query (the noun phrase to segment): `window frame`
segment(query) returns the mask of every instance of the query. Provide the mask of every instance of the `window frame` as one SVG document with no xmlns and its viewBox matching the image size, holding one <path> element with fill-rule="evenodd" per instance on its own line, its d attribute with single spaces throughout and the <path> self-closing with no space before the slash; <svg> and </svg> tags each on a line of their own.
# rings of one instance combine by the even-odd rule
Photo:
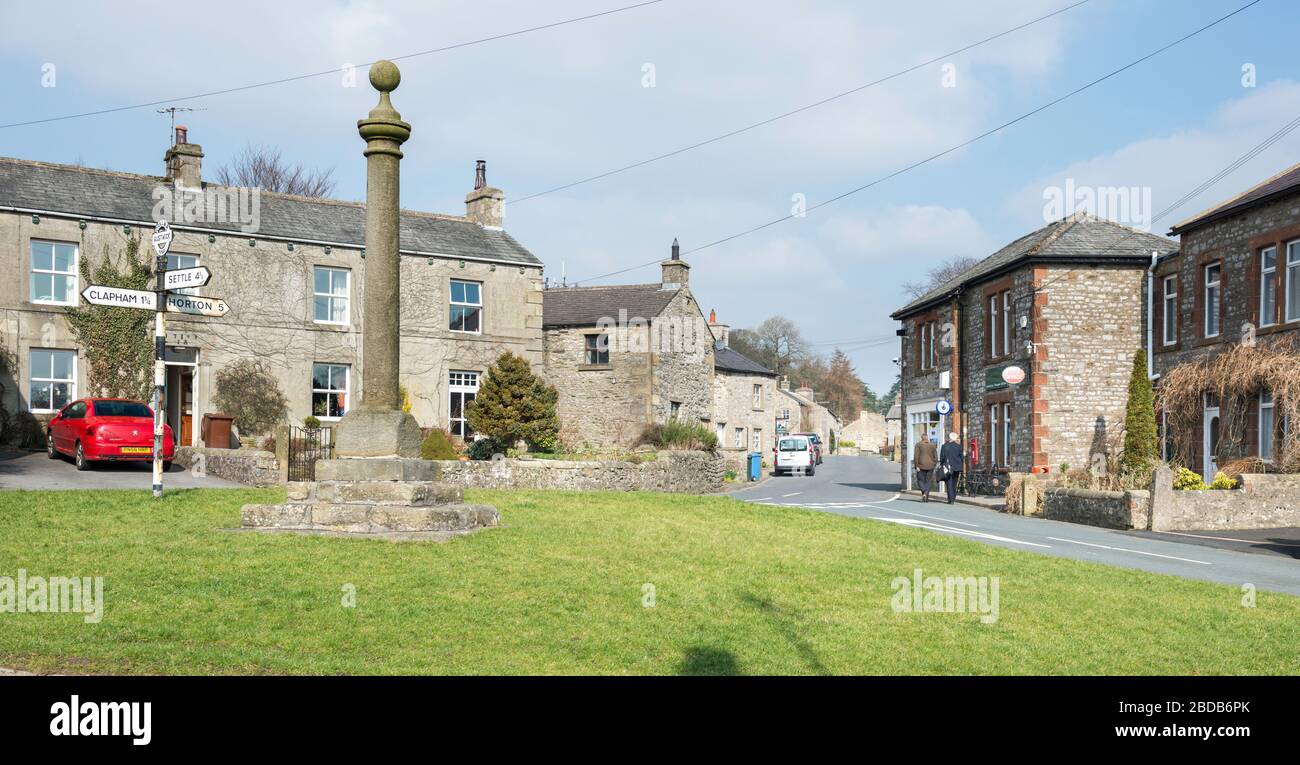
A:
<svg viewBox="0 0 1300 765">
<path fill-rule="evenodd" d="M 746 441 L 746 428 L 742 426 L 733 428 L 733 448 L 737 448 L 744 449 Z"/>
<path fill-rule="evenodd" d="M 1283 294 L 1283 321 L 1287 323 L 1300 321 L 1300 277 L 1300 239 L 1293 239 L 1285 243 L 1286 251 L 1285 274 Z M 1296 296 L 1297 313 L 1293 315 L 1290 312 L 1293 294 Z"/>
<path fill-rule="evenodd" d="M 200 265 L 200 255 L 191 253 L 175 252 L 168 252 L 166 256 L 168 271 L 196 268 Z M 174 293 L 195 296 L 200 296 L 200 287 L 176 288 L 168 291 Z M 193 265 L 181 265 L 181 258 L 189 259 L 193 259 Z"/>
<path fill-rule="evenodd" d="M 350 269 L 331 265 L 315 264 L 313 268 L 312 278 L 313 304 L 313 323 L 336 326 L 350 326 L 351 290 L 352 282 Z M 342 295 L 332 293 L 321 293 L 316 290 L 316 277 L 319 270 L 331 274 L 329 278 L 329 287 L 334 288 L 334 274 L 343 274 L 346 282 L 344 291 Z M 340 321 L 319 318 L 316 311 L 318 298 L 325 298 L 329 307 L 329 314 L 333 313 L 334 301 L 342 300 L 344 319 Z"/>
<path fill-rule="evenodd" d="M 1259 459 L 1269 462 L 1273 462 L 1274 449 L 1276 442 L 1276 411 L 1271 392 L 1262 390 L 1258 397 L 1257 410 L 1257 427 L 1258 433 L 1257 446 Z M 1264 414 L 1266 409 L 1268 413 L 1269 425 L 1266 429 L 1264 422 Z"/>
<path fill-rule="evenodd" d="M 80 258 L 80 246 L 76 243 L 45 239 L 33 238 L 29 240 L 28 283 L 28 301 L 33 304 L 43 305 L 72 306 L 78 305 L 80 294 L 79 270 Z M 33 281 L 37 274 L 49 275 L 52 280 L 61 277 L 71 280 L 68 292 L 68 299 L 64 301 L 36 299 Z M 37 269 L 32 248 L 37 244 L 47 244 L 51 246 L 51 269 Z M 54 270 L 58 246 L 65 246 L 73 248 L 71 270 L 66 272 Z"/>
<path fill-rule="evenodd" d="M 753 410 L 762 410 L 764 403 L 764 394 L 763 385 L 760 383 L 753 383 L 752 388 L 751 402 Z"/>
<path fill-rule="evenodd" d="M 610 366 L 609 332 L 590 332 L 584 334 L 583 351 L 583 361 L 585 367 L 605 367 Z M 595 347 L 591 347 L 593 339 L 595 340 Z M 600 347 L 603 338 L 604 348 Z"/>
<path fill-rule="evenodd" d="M 1202 265 L 1202 336 L 1206 339 L 1218 339 L 1222 333 L 1222 313 L 1223 300 L 1222 289 L 1223 281 L 1222 260 L 1216 260 Z M 1215 269 L 1215 278 L 1210 280 L 1210 269 Z M 1214 332 L 1210 332 L 1211 317 L 1213 318 Z M 1211 290 L 1214 291 L 1214 302 L 1210 300 Z"/>
<path fill-rule="evenodd" d="M 483 300 L 484 282 L 453 277 L 449 279 L 448 294 L 448 330 L 453 333 L 480 335 L 483 331 L 485 315 L 485 310 Z M 473 330 L 459 329 L 452 326 L 453 317 L 456 308 L 472 308 L 477 309 L 477 328 Z M 458 284 L 477 287 L 477 302 L 461 301 L 456 301 L 454 297 L 454 287 Z M 461 314 L 461 327 L 465 325 L 465 315 Z"/>
<path fill-rule="evenodd" d="M 1177 274 L 1169 274 L 1162 277 L 1162 310 L 1161 319 L 1162 323 L 1161 342 L 1166 347 L 1178 345 L 1178 301 L 1179 295 Z M 1170 290 L 1171 283 L 1174 288 Z"/>
<path fill-rule="evenodd" d="M 1012 426 L 1012 402 L 1008 401 L 1002 404 L 1002 466 L 1010 468 L 1011 463 L 1010 458 L 1012 454 L 1011 447 L 1012 438 L 1014 434 Z"/>
<path fill-rule="evenodd" d="M 448 406 L 447 415 L 448 431 L 454 436 L 466 441 L 473 440 L 476 434 L 469 425 L 467 410 L 470 403 L 475 400 L 481 387 L 483 374 L 476 370 L 463 370 L 449 369 L 447 378 L 448 392 Z M 460 417 L 453 417 L 453 402 L 458 394 L 460 398 Z M 473 379 L 472 385 L 465 381 Z M 466 395 L 472 396 L 467 400 Z"/>
<path fill-rule="evenodd" d="M 317 362 L 313 361 L 310 381 L 311 389 L 311 414 L 322 422 L 338 422 L 349 411 L 351 402 L 351 365 L 346 363 L 328 362 Z M 344 388 L 316 388 L 316 367 L 343 368 Z M 321 415 L 316 414 L 315 398 L 318 393 L 328 396 L 341 393 L 343 402 L 341 414 L 336 415 L 325 414 Z M 332 374 L 328 374 L 327 379 L 331 384 L 334 378 Z M 328 402 L 326 409 L 328 413 Z"/>
<path fill-rule="evenodd" d="M 1277 245 L 1269 245 L 1259 249 L 1259 290 L 1257 296 L 1259 311 L 1259 327 L 1264 328 L 1277 324 L 1278 291 L 1277 276 L 1278 272 Z M 1270 309 L 1266 304 L 1265 295 L 1270 287 L 1272 292 L 1272 305 Z M 1267 255 L 1271 251 L 1273 259 L 1272 267 L 1267 266 Z"/>
<path fill-rule="evenodd" d="M 1001 293 L 1002 313 L 1002 345 L 1003 355 L 1010 355 L 1012 347 L 1011 307 L 1010 294 L 1010 290 L 1006 290 Z"/>
<path fill-rule="evenodd" d="M 59 412 L 78 399 L 77 392 L 78 383 L 77 350 L 32 347 L 28 352 L 28 373 L 27 377 L 28 411 L 34 414 L 47 414 Z M 53 354 L 69 354 L 71 358 L 70 371 L 71 377 L 67 379 L 53 377 L 54 365 Z M 48 386 L 50 407 L 35 407 L 31 392 L 33 383 L 41 383 Z M 37 377 L 33 356 L 37 353 L 51 353 L 49 370 L 51 377 Z M 61 406 L 54 406 L 53 385 L 65 382 L 70 387 L 66 403 Z"/>
<path fill-rule="evenodd" d="M 1000 427 L 999 416 L 1001 403 L 993 403 L 988 406 L 989 422 L 989 448 L 988 450 L 990 467 L 997 467 L 998 449 L 998 440 Z"/>
</svg>

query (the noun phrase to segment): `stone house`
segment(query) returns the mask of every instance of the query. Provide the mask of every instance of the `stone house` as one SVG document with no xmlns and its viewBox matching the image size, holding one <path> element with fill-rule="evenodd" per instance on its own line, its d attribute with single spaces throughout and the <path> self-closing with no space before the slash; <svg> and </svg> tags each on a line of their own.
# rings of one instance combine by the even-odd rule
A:
<svg viewBox="0 0 1300 765">
<path fill-rule="evenodd" d="M 1182 364 L 1212 357 L 1240 344 L 1279 345 L 1300 341 L 1300 165 L 1295 165 L 1230 199 L 1173 226 L 1169 234 L 1179 237 L 1179 250 L 1160 259 L 1147 281 L 1147 342 L 1151 373 L 1158 386 L 1167 373 Z M 1191 432 L 1180 432 L 1170 424 L 1173 418 L 1185 423 L 1193 417 L 1171 418 L 1169 411 L 1160 413 L 1163 456 L 1212 478 L 1222 461 L 1248 456 L 1271 461 L 1290 428 L 1283 415 L 1274 416 L 1272 396 L 1268 390 L 1253 390 L 1241 403 L 1221 402 L 1211 393 L 1203 393 Z"/>
<path fill-rule="evenodd" d="M 1105 453 L 1122 429 L 1134 353 L 1142 346 L 1142 284 L 1154 253 L 1165 254 L 1176 249 L 1170 240 L 1081 213 L 1049 224 L 1014 241 L 894 312 L 891 317 L 900 322 L 902 401 L 902 484 L 911 488 L 911 457 L 919 438 L 942 442 L 946 432 L 960 432 L 970 467 L 1000 471 L 1056 472 L 1062 464 L 1087 467 L 1098 453 Z"/>
<path fill-rule="evenodd" d="M 776 413 L 778 423 L 777 427 L 778 433 L 816 433 L 821 436 L 827 454 L 834 450 L 834 445 L 842 426 L 838 418 L 823 405 L 816 401 L 813 389 L 805 385 L 791 391 L 788 386 L 788 382 L 783 380 L 779 393 L 782 397 Z"/>
<path fill-rule="evenodd" d="M 858 449 L 875 453 L 881 452 L 887 443 L 887 436 L 885 415 L 864 409 L 860 413 L 858 418 L 852 422 L 845 425 L 839 435 L 840 439 L 854 442 Z"/>
<path fill-rule="evenodd" d="M 662 262 L 660 283 L 582 287 L 554 287 L 543 290 L 542 341 L 542 364 L 545 376 L 557 389 L 562 442 L 573 448 L 624 448 L 633 446 L 646 425 L 676 419 L 689 422 L 710 422 L 713 414 L 714 338 L 689 287 L 689 264 L 680 259 L 680 248 L 674 240 L 670 258 Z"/>
<path fill-rule="evenodd" d="M 709 326 L 715 339 L 712 419 L 721 452 L 732 470 L 744 471 L 746 454 L 756 451 L 768 458 L 768 453 L 773 447 L 778 401 L 777 374 L 729 347 L 729 327 L 716 321 L 716 314 L 711 311 Z"/>
<path fill-rule="evenodd" d="M 130 237 L 142 238 L 141 252 L 152 258 L 148 240 L 157 217 L 168 217 L 175 235 L 168 258 L 171 269 L 207 265 L 214 274 L 209 284 L 191 290 L 200 296 L 224 298 L 232 310 L 222 318 L 168 313 L 166 417 L 182 445 L 199 445 L 202 415 L 213 411 L 214 374 L 235 359 L 260 358 L 270 367 L 287 399 L 292 423 L 314 413 L 326 422 L 340 418 L 359 392 L 361 300 L 365 287 L 364 204 L 223 187 L 202 179 L 202 149 L 177 128 L 177 142 L 167 153 L 163 176 L 140 175 L 0 157 L 0 262 L 17 277 L 0 283 L 0 309 L 4 318 L 3 346 L 11 360 L 0 403 L 10 412 L 28 411 L 45 420 L 68 400 L 96 393 L 87 387 L 87 362 L 64 317 L 66 307 L 78 305 L 86 281 L 80 269 L 123 251 Z M 508 349 L 541 366 L 542 262 L 502 229 L 502 192 L 486 185 L 486 169 L 480 161 L 464 215 L 401 212 L 401 378 L 418 422 L 468 436 L 463 412 L 488 364 Z"/>
</svg>

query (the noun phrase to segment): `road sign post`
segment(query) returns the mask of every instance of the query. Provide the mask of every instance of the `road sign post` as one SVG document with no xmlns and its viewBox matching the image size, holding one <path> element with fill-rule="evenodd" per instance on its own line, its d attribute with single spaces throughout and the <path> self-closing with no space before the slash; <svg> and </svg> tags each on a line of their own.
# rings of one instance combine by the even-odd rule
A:
<svg viewBox="0 0 1300 765">
<path fill-rule="evenodd" d="M 163 493 L 164 437 L 164 418 L 163 414 L 166 373 L 165 357 L 167 278 L 167 253 L 174 236 L 166 220 L 159 220 L 150 241 L 156 254 L 155 271 L 157 280 L 155 303 L 155 323 L 154 340 L 155 352 L 153 406 L 154 412 L 153 475 L 152 491 L 154 498 L 161 498 Z"/>
</svg>

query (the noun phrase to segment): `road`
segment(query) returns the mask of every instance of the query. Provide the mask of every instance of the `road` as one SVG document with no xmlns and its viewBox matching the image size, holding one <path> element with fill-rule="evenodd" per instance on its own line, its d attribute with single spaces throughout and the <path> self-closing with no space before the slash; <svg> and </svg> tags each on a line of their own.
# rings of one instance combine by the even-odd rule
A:
<svg viewBox="0 0 1300 765">
<path fill-rule="evenodd" d="M 135 489 L 150 490 L 152 483 L 152 463 L 102 463 L 87 471 L 78 471 L 68 458 L 52 460 L 43 451 L 32 453 L 10 452 L 0 454 L 0 489 L 53 490 L 76 489 Z M 164 475 L 164 488 L 242 488 L 241 484 L 214 477 L 193 474 L 177 465 Z"/>
<path fill-rule="evenodd" d="M 764 504 L 801 507 L 859 518 L 901 524 L 1017 550 L 1126 567 L 1239 586 L 1248 583 L 1259 589 L 1300 594 L 1300 553 L 1262 554 L 1215 546 L 1212 540 L 1201 537 L 1114 530 L 1007 514 L 964 504 L 947 505 L 942 499 L 922 504 L 919 497 L 898 494 L 898 465 L 876 457 L 828 456 L 813 476 L 773 476 L 760 485 L 729 494 L 736 499 Z M 1296 539 L 1286 540 L 1280 549 L 1287 551 Z"/>
</svg>

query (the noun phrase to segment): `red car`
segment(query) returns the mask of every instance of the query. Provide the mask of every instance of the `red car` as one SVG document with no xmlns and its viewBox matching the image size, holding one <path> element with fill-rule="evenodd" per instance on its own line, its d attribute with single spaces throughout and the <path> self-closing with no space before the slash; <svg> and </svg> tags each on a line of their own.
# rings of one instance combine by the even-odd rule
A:
<svg viewBox="0 0 1300 765">
<path fill-rule="evenodd" d="M 144 403 L 127 399 L 88 398 L 76 400 L 64 407 L 47 425 L 47 453 L 51 460 L 65 454 L 72 457 L 78 470 L 87 470 L 94 461 L 153 461 L 153 410 Z M 169 469 L 174 456 L 175 445 L 172 430 L 164 424 L 164 470 Z"/>
</svg>

